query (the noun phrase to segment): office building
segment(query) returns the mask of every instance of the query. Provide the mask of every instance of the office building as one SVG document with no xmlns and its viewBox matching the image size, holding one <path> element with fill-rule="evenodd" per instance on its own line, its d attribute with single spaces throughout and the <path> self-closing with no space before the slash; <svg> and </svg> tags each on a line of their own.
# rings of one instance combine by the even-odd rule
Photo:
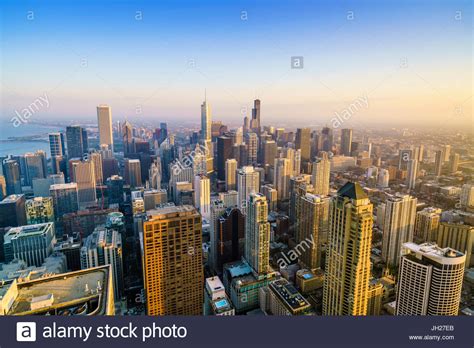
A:
<svg viewBox="0 0 474 348">
<path fill-rule="evenodd" d="M 367 311 L 368 291 L 371 265 L 370 260 L 371 240 L 372 242 L 373 207 L 364 191 L 358 183 L 348 182 L 338 190 L 337 196 L 332 199 L 330 205 L 330 223 L 326 261 L 323 297 L 323 315 L 366 315 Z"/>
<path fill-rule="evenodd" d="M 122 240 L 119 232 L 115 230 L 101 227 L 97 227 L 92 234 L 87 237 L 84 241 L 81 250 L 81 269 L 85 269 L 107 265 L 111 265 L 114 283 L 115 297 L 118 301 L 121 297 L 124 289 L 123 276 Z"/>
<path fill-rule="evenodd" d="M 95 182 L 97 186 L 101 185 L 104 183 L 103 170 L 102 159 L 102 155 L 98 152 L 92 152 L 88 154 L 89 159 L 94 165 L 94 172 Z"/>
<path fill-rule="evenodd" d="M 65 156 L 66 154 L 64 142 L 64 134 L 62 133 L 57 132 L 53 133 L 49 133 L 48 135 L 49 141 L 50 153 L 51 157 L 61 156 Z"/>
<path fill-rule="evenodd" d="M 233 157 L 233 142 L 231 137 L 223 135 L 217 138 L 217 169 L 218 179 L 224 181 L 226 178 L 226 162 Z"/>
<path fill-rule="evenodd" d="M 111 108 L 107 105 L 98 105 L 97 108 L 97 119 L 99 135 L 99 145 L 108 145 L 113 152 L 113 140 L 112 121 Z"/>
<path fill-rule="evenodd" d="M 25 196 L 23 194 L 15 195 L 6 196 L 0 203 L 0 228 L 5 227 L 15 227 L 25 225 L 27 224 L 26 214 L 26 210 L 25 206 L 26 202 Z"/>
<path fill-rule="evenodd" d="M 258 137 L 256 133 L 250 132 L 245 134 L 245 140 L 247 152 L 247 164 L 250 165 L 256 165 L 257 163 L 258 149 Z"/>
<path fill-rule="evenodd" d="M 451 248 L 441 248 L 434 244 L 427 243 L 419 245 L 414 243 L 404 243 L 399 270 L 396 310 L 396 315 L 458 315 L 461 294 L 465 260 L 465 255 Z"/>
<path fill-rule="evenodd" d="M 114 204 L 120 204 L 124 202 L 124 191 L 123 187 L 125 183 L 124 179 L 120 176 L 116 175 L 112 175 L 112 176 L 108 178 L 106 182 L 107 188 L 108 199 L 109 205 Z"/>
<path fill-rule="evenodd" d="M 390 266 L 397 266 L 399 261 L 401 248 L 404 243 L 411 242 L 413 241 L 413 237 L 415 224 L 416 214 L 417 199 L 409 195 L 405 195 L 397 193 L 397 194 L 388 198 L 386 202 L 383 230 L 382 251 L 382 259 Z"/>
<path fill-rule="evenodd" d="M 22 193 L 20 173 L 20 166 L 18 162 L 14 160 L 3 160 L 3 173 L 5 177 L 6 183 L 6 187 L 7 195 L 20 194 Z"/>
<path fill-rule="evenodd" d="M 129 158 L 125 159 L 124 174 L 124 178 L 127 185 L 128 185 L 132 188 L 141 187 L 142 185 L 141 171 L 141 167 L 140 160 L 138 159 L 127 159 Z"/>
<path fill-rule="evenodd" d="M 214 261 L 215 269 L 218 274 L 222 273 L 224 264 L 236 261 L 241 260 L 244 255 L 245 245 L 245 217 L 237 207 L 231 207 L 226 209 L 219 217 L 216 222 L 216 234 L 215 241 L 216 249 Z"/>
<path fill-rule="evenodd" d="M 82 207 L 94 206 L 97 202 L 96 189 L 96 182 L 94 162 L 87 160 L 85 161 L 78 161 L 72 163 L 72 172 L 74 181 L 77 185 L 79 206 Z"/>
<path fill-rule="evenodd" d="M 252 110 L 252 117 L 249 124 L 250 129 L 257 134 L 260 134 L 261 129 L 260 118 L 261 107 L 261 103 L 259 99 L 255 99 L 257 100 L 254 100 L 254 106 Z"/>
<path fill-rule="evenodd" d="M 233 159 L 227 159 L 225 162 L 225 176 L 226 190 L 228 191 L 232 190 L 236 190 L 237 186 L 236 179 L 237 167 L 237 163 L 236 159 L 232 158 Z"/>
<path fill-rule="evenodd" d="M 309 128 L 298 128 L 296 132 L 295 146 L 297 150 L 298 149 L 301 150 L 301 161 L 305 162 L 309 161 L 311 157 L 311 152 L 310 154 L 311 147 L 310 140 L 311 136 L 310 132 L 311 132 Z"/>
<path fill-rule="evenodd" d="M 87 135 L 87 131 L 81 127 L 76 125 L 66 127 L 66 134 L 67 150 L 68 158 L 81 158 L 84 153 L 87 153 L 88 145 Z"/>
<path fill-rule="evenodd" d="M 68 213 L 77 212 L 79 208 L 78 188 L 77 183 L 68 183 L 66 184 L 55 184 L 50 186 L 50 195 L 52 199 L 53 203 L 54 211 L 54 215 L 57 219 Z"/>
<path fill-rule="evenodd" d="M 148 189 L 143 192 L 143 197 L 145 210 L 155 209 L 157 205 L 163 204 L 167 202 L 167 191 L 164 189 Z"/>
<path fill-rule="evenodd" d="M 38 267 L 42 265 L 45 259 L 53 252 L 53 248 L 56 241 L 54 223 L 51 222 L 47 223 L 21 226 L 12 228 L 5 234 L 3 247 L 4 249 L 5 261 L 9 262 L 16 258 L 17 258 L 26 262 L 28 266 L 34 266 Z"/>
<path fill-rule="evenodd" d="M 50 222 L 54 222 L 54 212 L 53 201 L 51 197 L 35 197 L 26 201 L 25 206 L 27 222 L 28 225 L 33 224 L 37 224 Z"/>
<path fill-rule="evenodd" d="M 201 216 L 191 205 L 165 207 L 147 212 L 147 220 L 143 222 L 142 251 L 144 285 L 147 302 L 147 315 L 201 315 L 203 308 L 203 285 L 204 279 L 202 263 L 202 227 Z"/>
<path fill-rule="evenodd" d="M 274 165 L 274 161 L 277 156 L 277 143 L 273 140 L 266 140 L 262 142 L 262 163 L 264 166 L 267 165 L 273 166 Z"/>
<path fill-rule="evenodd" d="M 351 156 L 352 133 L 352 129 L 341 129 L 341 151 L 342 155 L 347 156 Z"/>
<path fill-rule="evenodd" d="M 434 171 L 434 175 L 438 177 L 441 176 L 442 172 L 443 162 L 444 162 L 443 157 L 443 153 L 441 150 L 437 150 L 439 151 L 436 151 L 435 160 Z"/>
</svg>

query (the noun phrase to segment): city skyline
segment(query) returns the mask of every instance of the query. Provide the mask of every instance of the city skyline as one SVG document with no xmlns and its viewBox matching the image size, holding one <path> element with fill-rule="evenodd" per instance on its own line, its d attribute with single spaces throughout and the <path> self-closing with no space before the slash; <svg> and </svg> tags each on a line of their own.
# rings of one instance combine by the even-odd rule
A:
<svg viewBox="0 0 474 348">
<path fill-rule="evenodd" d="M 105 4 L 88 2 L 74 11 L 67 10 L 61 3 L 47 3 L 28 6 L 8 1 L 2 4 L 5 14 L 2 26 L 3 72 L 1 121 L 7 121 L 38 100 L 38 107 L 28 121 L 59 120 L 94 120 L 94 107 L 103 103 L 112 106 L 115 120 L 146 121 L 194 120 L 199 124 L 199 104 L 204 100 L 205 88 L 213 113 L 213 119 L 240 125 L 245 116 L 252 118 L 253 99 L 262 99 L 261 124 L 287 124 L 289 116 L 311 127 L 334 124 L 333 119 L 346 113 L 342 127 L 361 128 L 377 125 L 415 127 L 428 123 L 434 127 L 465 129 L 472 120 L 472 98 L 470 49 L 472 38 L 469 2 L 436 2 L 428 6 L 422 3 L 396 5 L 390 2 L 374 7 L 371 3 L 343 2 L 330 3 L 317 1 L 293 4 L 287 1 L 232 4 L 209 2 L 199 7 L 191 2 L 150 4 L 146 2 L 122 3 L 110 14 Z M 295 57 L 303 57 L 302 66 L 291 66 Z M 86 27 L 79 21 L 91 12 Z M 387 25 L 384 21 L 388 16 L 395 25 Z"/>
</svg>

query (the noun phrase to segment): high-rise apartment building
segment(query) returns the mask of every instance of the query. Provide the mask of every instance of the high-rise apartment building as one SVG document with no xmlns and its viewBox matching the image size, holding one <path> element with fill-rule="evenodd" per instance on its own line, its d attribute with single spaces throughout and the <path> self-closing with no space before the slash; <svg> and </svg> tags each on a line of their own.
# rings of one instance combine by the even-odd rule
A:
<svg viewBox="0 0 474 348">
<path fill-rule="evenodd" d="M 111 108 L 107 105 L 98 105 L 97 108 L 97 118 L 99 134 L 99 141 L 100 145 L 108 145 L 113 152 L 113 140 L 112 121 Z"/>
<path fill-rule="evenodd" d="M 313 163 L 312 176 L 312 184 L 314 188 L 314 193 L 320 195 L 329 195 L 330 167 L 330 162 L 328 158 L 328 154 L 325 152 L 323 152 L 319 155 L 322 156 Z"/>
<path fill-rule="evenodd" d="M 408 189 L 413 190 L 415 189 L 416 182 L 418 171 L 418 160 L 414 159 L 412 159 L 408 161 L 408 167 L 407 165 L 408 172 L 406 182 Z"/>
<path fill-rule="evenodd" d="M 402 244 L 413 241 L 413 237 L 415 224 L 417 199 L 409 195 L 405 195 L 396 193 L 397 194 L 388 198 L 386 202 L 383 231 L 382 250 L 382 258 L 389 266 L 397 266 L 399 261 Z"/>
<path fill-rule="evenodd" d="M 416 240 L 424 242 L 437 242 L 437 235 L 441 214 L 441 209 L 430 207 L 428 207 L 416 213 L 415 226 L 414 235 Z"/>
<path fill-rule="evenodd" d="M 396 310 L 396 315 L 458 315 L 464 270 L 465 255 L 451 248 L 441 248 L 433 244 L 427 243 L 419 245 L 414 243 L 404 243 L 403 247 L 399 271 Z"/>
<path fill-rule="evenodd" d="M 473 209 L 474 207 L 474 184 L 468 184 L 463 184 L 461 193 L 460 200 L 461 207 L 466 208 Z"/>
<path fill-rule="evenodd" d="M 286 158 L 276 158 L 274 161 L 274 170 L 273 185 L 277 191 L 278 199 L 280 200 L 284 200 L 289 198 L 289 182 L 291 175 L 291 171 L 290 160 Z"/>
<path fill-rule="evenodd" d="M 142 249 L 142 254 L 144 278 L 144 286 L 146 295 L 148 315 L 202 315 L 203 299 L 203 287 L 204 277 L 202 263 L 202 230 L 201 215 L 190 205 L 165 207 L 147 212 L 147 220 L 143 222 Z"/>
<path fill-rule="evenodd" d="M 329 198 L 316 195 L 309 193 L 296 196 L 296 224 L 295 239 L 296 243 L 302 246 L 302 251 L 299 257 L 299 261 L 303 263 L 306 267 L 312 269 L 321 268 L 321 253 L 323 246 L 326 242 L 329 226 Z"/>
<path fill-rule="evenodd" d="M 257 161 L 258 151 L 258 138 L 257 133 L 251 132 L 245 134 L 245 140 L 247 151 L 247 164 L 250 165 L 256 165 Z M 245 162 L 244 164 L 241 165 L 245 165 Z"/>
<path fill-rule="evenodd" d="M 435 158 L 434 175 L 438 177 L 441 176 L 444 159 L 443 161 L 443 151 L 439 150 L 437 151 L 436 152 Z"/>
<path fill-rule="evenodd" d="M 466 255 L 466 268 L 474 267 L 474 226 L 466 224 L 444 222 L 440 222 L 438 230 L 437 243 L 441 248 L 449 247 L 460 251 Z"/>
<path fill-rule="evenodd" d="M 268 221 L 268 207 L 266 199 L 264 195 L 259 193 L 251 193 L 249 198 L 247 210 L 245 234 L 245 258 L 251 268 L 258 274 L 262 273 L 263 274 L 270 272 L 269 260 L 270 246 L 270 225 Z"/>
<path fill-rule="evenodd" d="M 245 216 L 246 213 L 246 206 L 249 199 L 251 193 L 259 192 L 259 173 L 251 166 L 244 166 L 238 170 L 237 175 L 238 204 Z"/>
<path fill-rule="evenodd" d="M 368 300 L 368 291 L 370 275 L 370 254 L 372 237 L 373 207 L 367 195 L 358 183 L 348 182 L 338 190 L 337 196 L 332 199 L 330 205 L 330 223 L 326 261 L 326 272 L 324 281 L 323 302 L 323 315 L 366 315 Z"/>
</svg>

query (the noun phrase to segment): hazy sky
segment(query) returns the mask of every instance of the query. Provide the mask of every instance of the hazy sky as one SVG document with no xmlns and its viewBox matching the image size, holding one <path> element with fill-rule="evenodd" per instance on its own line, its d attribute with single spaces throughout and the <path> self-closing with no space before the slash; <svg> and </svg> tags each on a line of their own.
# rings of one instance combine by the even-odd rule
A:
<svg viewBox="0 0 474 348">
<path fill-rule="evenodd" d="M 472 29 L 472 1 L 277 1 L 177 1 L 21 1 L 1 1 L 1 119 L 9 119 L 41 96 L 48 95 L 49 107 L 43 106 L 31 116 L 31 120 L 52 119 L 95 119 L 97 105 L 103 103 L 111 105 L 114 119 L 194 120 L 199 123 L 200 107 L 206 88 L 214 119 L 235 123 L 240 121 L 256 96 L 262 100 L 262 122 L 295 125 L 330 124 L 335 112 L 341 113 L 359 98 L 368 98 L 368 107 L 360 106 L 353 110 L 347 123 L 356 127 L 378 123 L 410 125 L 428 122 L 435 126 L 472 125 Z M 291 69 L 291 56 L 304 56 L 304 69 Z"/>
</svg>

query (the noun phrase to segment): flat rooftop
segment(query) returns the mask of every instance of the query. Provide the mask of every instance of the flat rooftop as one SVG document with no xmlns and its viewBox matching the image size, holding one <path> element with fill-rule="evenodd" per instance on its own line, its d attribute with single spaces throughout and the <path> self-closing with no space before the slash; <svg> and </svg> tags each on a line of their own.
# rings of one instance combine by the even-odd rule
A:
<svg viewBox="0 0 474 348">
<path fill-rule="evenodd" d="M 304 309 L 309 309 L 310 305 L 308 301 L 301 295 L 293 285 L 283 278 L 278 280 L 274 281 L 269 284 L 269 287 L 279 298 L 288 308 L 294 311 Z"/>
<path fill-rule="evenodd" d="M 5 236 L 6 240 L 8 236 L 11 240 L 12 239 L 31 236 L 36 235 L 40 235 L 44 233 L 53 228 L 53 224 L 54 223 L 50 222 L 48 223 L 44 223 L 31 225 L 27 225 L 16 227 L 10 228 L 10 229 Z"/>
<path fill-rule="evenodd" d="M 193 206 L 189 205 L 184 205 L 178 206 L 170 205 L 168 206 L 164 206 L 156 209 L 152 209 L 146 212 L 147 216 L 153 218 L 168 217 L 173 217 L 167 215 L 184 216 L 195 214 L 197 213 L 197 211 Z"/>
<path fill-rule="evenodd" d="M 465 255 L 457 250 L 448 247 L 444 248 L 439 247 L 434 243 L 428 243 L 418 244 L 410 242 L 403 244 L 403 248 L 408 250 L 414 254 L 415 254 L 416 258 L 420 259 L 424 257 L 442 264 L 453 264 L 464 263 L 465 259 Z"/>
<path fill-rule="evenodd" d="M 0 204 L 6 204 L 13 203 L 17 201 L 22 197 L 25 195 L 21 194 L 13 194 L 8 196 L 1 201 L 0 200 Z"/>
<path fill-rule="evenodd" d="M 107 291 L 114 291 L 108 288 L 109 282 L 111 275 L 110 266 L 102 266 L 84 270 L 61 274 L 28 282 L 18 283 L 18 295 L 15 299 L 7 315 L 107 315 L 108 301 Z M 42 308 L 31 310 L 31 300 L 49 295 L 55 300 L 52 305 Z"/>
</svg>

